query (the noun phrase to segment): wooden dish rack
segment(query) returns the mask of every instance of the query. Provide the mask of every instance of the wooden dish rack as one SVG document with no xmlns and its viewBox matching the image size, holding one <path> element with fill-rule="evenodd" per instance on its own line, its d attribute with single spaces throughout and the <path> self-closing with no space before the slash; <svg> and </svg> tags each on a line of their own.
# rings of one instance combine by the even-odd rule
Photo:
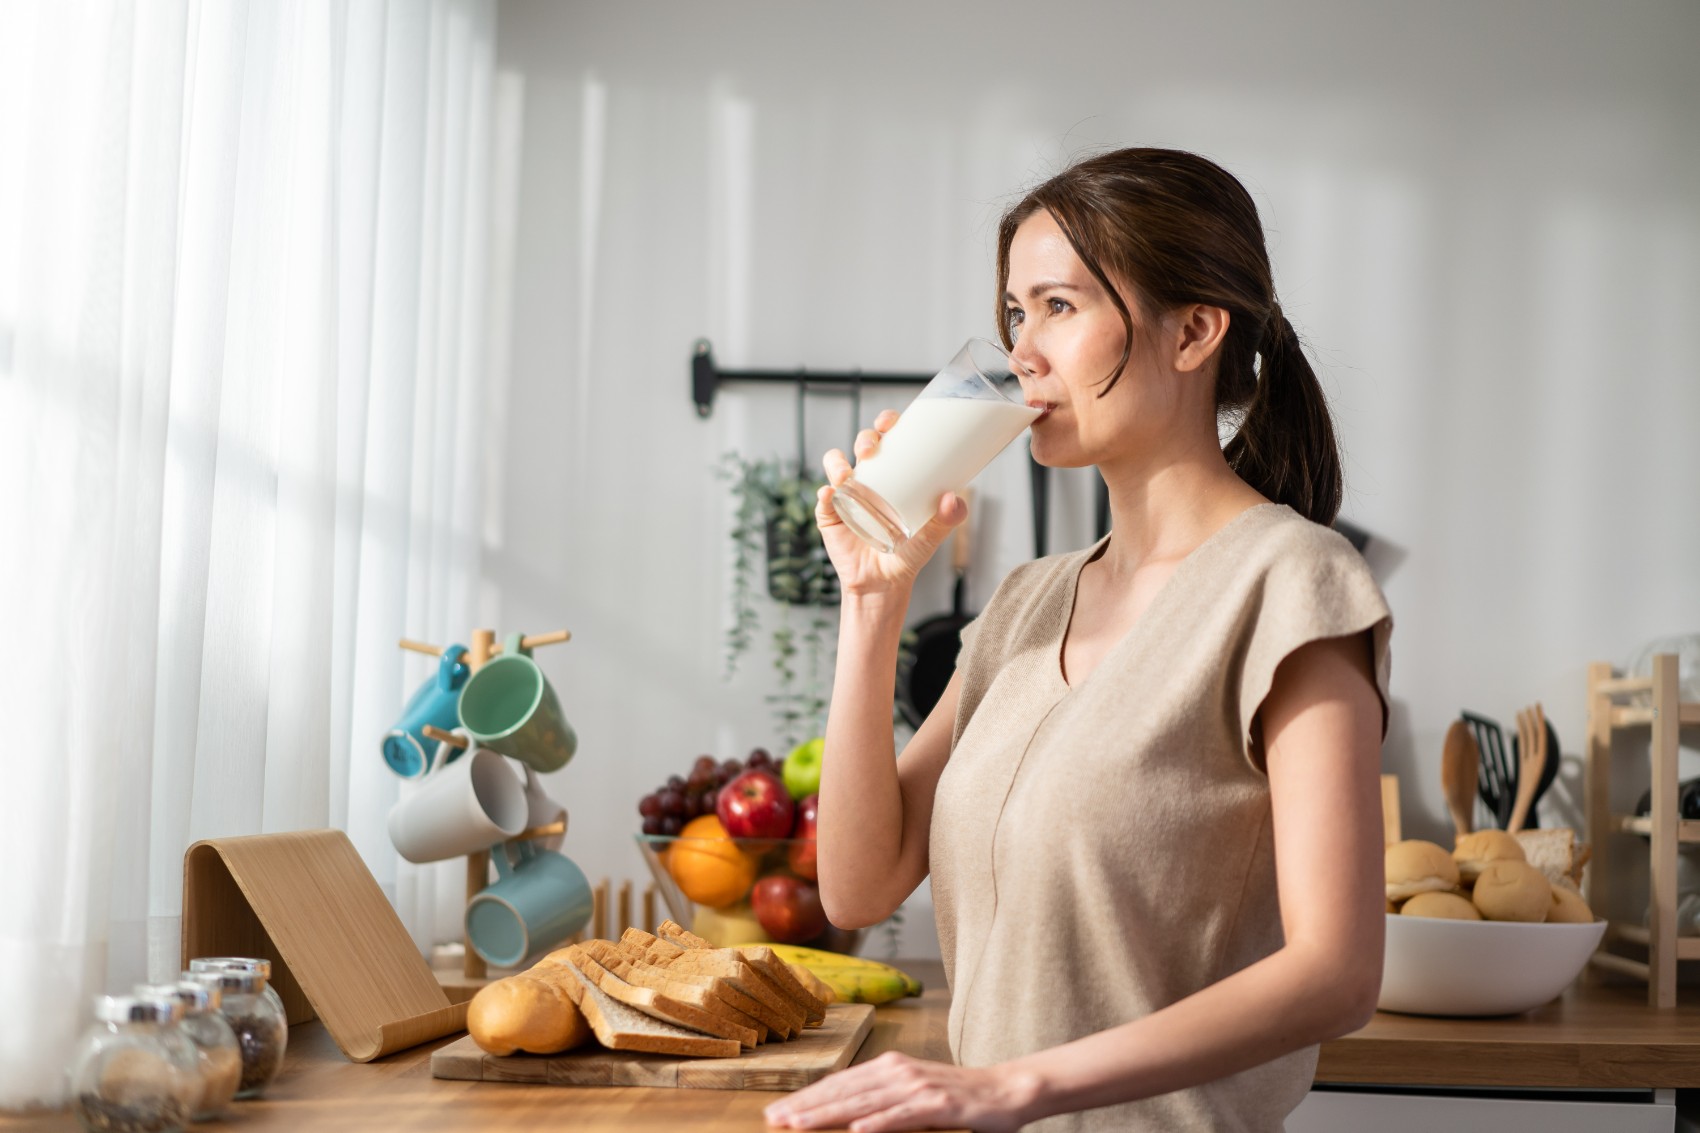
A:
<svg viewBox="0 0 1700 1133">
<path fill-rule="evenodd" d="M 474 631 L 466 657 L 470 675 L 503 651 L 494 630 L 481 628 Z M 484 850 L 466 856 L 466 898 L 468 902 L 490 884 L 490 851 Z M 590 938 L 608 938 L 610 882 L 604 878 L 593 890 L 593 911 L 588 933 Z M 463 939 L 462 983 L 470 985 L 488 980 L 488 964 L 473 948 L 469 939 Z M 632 925 L 632 882 L 624 881 L 617 893 L 616 917 L 619 929 Z M 509 840 L 508 844 L 565 834 L 565 821 L 524 829 Z M 521 646 L 525 649 L 570 641 L 572 634 L 564 630 L 522 637 Z M 651 930 L 657 922 L 655 918 L 656 891 L 652 883 L 642 895 L 643 926 Z M 405 638 L 398 643 L 402 649 L 440 657 L 444 647 Z M 428 725 L 423 731 L 430 738 L 459 747 L 466 747 L 464 738 Z M 578 942 L 588 937 L 581 931 L 568 942 Z"/>
<path fill-rule="evenodd" d="M 1600 949 L 1591 958 L 1593 965 L 1647 982 L 1649 1006 L 1672 1009 L 1676 1004 L 1678 959 L 1700 959 L 1700 937 L 1679 937 L 1677 922 L 1677 857 L 1680 844 L 1700 843 L 1700 821 L 1682 820 L 1678 808 L 1678 752 L 1680 727 L 1700 724 L 1700 703 L 1680 700 L 1678 658 L 1674 653 L 1653 656 L 1651 677 L 1619 677 L 1609 663 L 1593 663 L 1588 669 L 1588 725 L 1585 761 L 1585 806 L 1588 835 L 1599 856 L 1612 835 L 1648 836 L 1650 873 L 1648 921 L 1645 926 L 1625 921 L 1612 921 Z M 1651 801 L 1649 816 L 1618 815 L 1611 811 L 1609 781 L 1614 733 L 1628 729 L 1650 729 Z M 1607 950 L 1620 941 L 1645 947 L 1648 958 L 1644 961 Z M 1587 878 L 1585 898 L 1597 909 L 1599 859 Z M 1618 703 L 1624 698 L 1636 698 L 1634 703 Z"/>
</svg>

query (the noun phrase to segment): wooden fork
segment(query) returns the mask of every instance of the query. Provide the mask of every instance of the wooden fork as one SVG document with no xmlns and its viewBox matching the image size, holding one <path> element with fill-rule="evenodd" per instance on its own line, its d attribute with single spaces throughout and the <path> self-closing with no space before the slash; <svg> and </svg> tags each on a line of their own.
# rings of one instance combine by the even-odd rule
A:
<svg viewBox="0 0 1700 1133">
<path fill-rule="evenodd" d="M 1539 702 L 1517 712 L 1518 749 L 1519 753 L 1515 802 L 1507 827 L 1508 832 L 1515 833 L 1523 827 L 1544 769 L 1546 756 L 1546 731 L 1544 713 Z"/>
</svg>

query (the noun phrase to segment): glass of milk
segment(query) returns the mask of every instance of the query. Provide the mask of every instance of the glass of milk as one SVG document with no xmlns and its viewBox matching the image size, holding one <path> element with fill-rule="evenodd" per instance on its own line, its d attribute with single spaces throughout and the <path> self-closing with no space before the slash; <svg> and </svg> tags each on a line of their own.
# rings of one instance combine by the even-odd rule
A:
<svg viewBox="0 0 1700 1133">
<path fill-rule="evenodd" d="M 1009 355 L 996 343 L 975 337 L 926 386 L 881 440 L 877 452 L 856 464 L 851 476 L 836 488 L 831 501 L 839 517 L 852 532 L 883 552 L 891 553 L 933 517 L 944 493 L 961 490 L 1043 412 L 1007 397 L 1001 388 L 1017 373 Z"/>
</svg>

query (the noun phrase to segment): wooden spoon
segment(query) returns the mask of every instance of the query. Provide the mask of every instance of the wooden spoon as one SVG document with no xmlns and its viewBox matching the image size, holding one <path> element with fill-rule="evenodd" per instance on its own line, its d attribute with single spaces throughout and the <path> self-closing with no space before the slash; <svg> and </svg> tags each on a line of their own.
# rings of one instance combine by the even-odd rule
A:
<svg viewBox="0 0 1700 1133">
<path fill-rule="evenodd" d="M 1452 722 L 1445 735 L 1443 748 L 1442 775 L 1443 792 L 1454 823 L 1456 834 L 1460 836 L 1470 833 L 1474 827 L 1472 818 L 1478 778 L 1479 750 L 1467 724 L 1461 719 Z"/>
<path fill-rule="evenodd" d="M 1545 718 L 1539 703 L 1517 713 L 1518 751 L 1517 782 L 1515 800 L 1507 830 L 1514 834 L 1523 828 L 1544 768 L 1545 760 Z"/>
</svg>

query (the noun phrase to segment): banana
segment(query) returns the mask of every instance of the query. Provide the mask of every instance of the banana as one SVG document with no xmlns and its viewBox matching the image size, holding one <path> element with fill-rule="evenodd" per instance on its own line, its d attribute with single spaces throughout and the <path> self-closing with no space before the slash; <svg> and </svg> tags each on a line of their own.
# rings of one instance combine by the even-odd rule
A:
<svg viewBox="0 0 1700 1133">
<path fill-rule="evenodd" d="M 921 995 L 921 982 L 895 967 L 867 959 L 793 945 L 771 943 L 765 945 L 784 961 L 807 969 L 830 986 L 841 1002 L 881 1004 L 905 997 Z"/>
</svg>

